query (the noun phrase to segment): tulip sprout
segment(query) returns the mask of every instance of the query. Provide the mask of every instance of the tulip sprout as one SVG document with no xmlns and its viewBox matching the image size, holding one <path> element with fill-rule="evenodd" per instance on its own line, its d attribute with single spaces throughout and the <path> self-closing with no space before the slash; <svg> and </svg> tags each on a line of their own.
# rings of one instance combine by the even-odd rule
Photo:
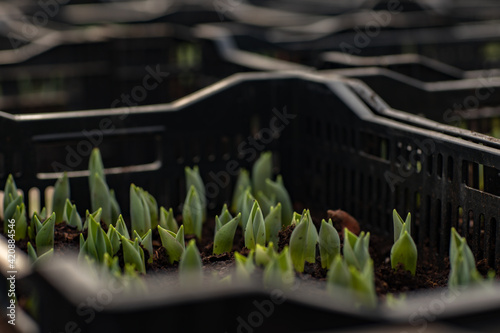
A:
<svg viewBox="0 0 500 333">
<path fill-rule="evenodd" d="M 62 177 L 57 180 L 54 186 L 52 210 L 56 215 L 56 224 L 61 223 L 64 219 L 64 213 L 66 204 L 66 200 L 70 199 L 70 187 L 68 178 L 66 172 L 65 172 Z"/>
<path fill-rule="evenodd" d="M 185 168 L 186 188 L 189 192 L 193 185 L 196 190 L 200 203 L 202 211 L 202 221 L 203 223 L 206 219 L 207 200 L 205 192 L 205 187 L 201 178 L 198 166 L 194 166 L 192 169 L 188 167 Z"/>
<path fill-rule="evenodd" d="M 182 255 L 179 264 L 179 276 L 181 285 L 186 286 L 200 285 L 202 281 L 202 263 L 201 259 L 200 254 L 197 248 L 194 240 L 191 240 Z"/>
<path fill-rule="evenodd" d="M 176 261 L 179 261 L 185 249 L 184 234 L 184 227 L 182 224 L 179 229 L 177 234 L 158 225 L 158 231 L 161 239 L 162 245 L 165 249 L 167 253 L 170 265 Z"/>
<path fill-rule="evenodd" d="M 270 211 L 264 220 L 266 231 L 266 241 L 271 242 L 278 245 L 278 234 L 281 229 L 282 225 L 282 214 L 281 203 L 278 203 L 275 207 L 271 206 Z"/>
<path fill-rule="evenodd" d="M 183 218 L 183 224 L 185 227 L 185 234 L 195 234 L 198 239 L 201 240 L 202 231 L 203 211 L 201 201 L 197 191 L 194 185 L 191 185 L 190 189 L 187 194 L 185 202 L 184 202 L 182 214 Z"/>
<path fill-rule="evenodd" d="M 235 232 L 241 218 L 241 213 L 227 222 L 224 225 L 216 215 L 216 226 L 217 231 L 214 239 L 213 252 L 215 254 L 221 254 L 225 252 L 230 252 L 232 248 Z"/>
<path fill-rule="evenodd" d="M 131 184 L 129 193 L 130 201 L 130 208 L 131 222 L 132 232 L 136 230 L 139 235 L 145 235 L 152 227 L 150 209 L 150 205 L 148 204 L 149 198 L 148 193 L 141 188 Z"/>
<path fill-rule="evenodd" d="M 36 236 L 35 238 L 38 255 L 42 255 L 47 252 L 54 248 L 54 232 L 56 216 L 53 212 L 52 215 L 41 224 L 38 220 L 38 228 L 36 232 Z"/>
<path fill-rule="evenodd" d="M 76 205 L 70 203 L 69 199 L 66 199 L 66 202 L 64 208 L 63 220 L 65 220 L 67 225 L 75 228 L 79 231 L 83 230 L 82 229 L 82 221 L 80 216 L 76 208 Z M 56 216 L 57 218 L 57 214 L 56 212 Z"/>
<path fill-rule="evenodd" d="M 370 259 L 369 250 L 369 243 L 370 233 L 361 232 L 359 236 L 357 236 L 346 228 L 344 228 L 344 240 L 343 253 L 345 261 L 348 265 L 356 267 L 358 271 L 362 271 Z"/>
<path fill-rule="evenodd" d="M 289 252 L 288 245 L 280 253 L 274 255 L 266 266 L 264 272 L 264 285 L 269 288 L 271 287 L 284 288 L 291 288 L 294 284 L 295 278 L 295 274 L 291 257 Z"/>
<path fill-rule="evenodd" d="M 248 218 L 248 221 L 244 230 L 245 246 L 249 249 L 255 249 L 256 244 L 265 245 L 266 241 L 266 228 L 263 216 L 259 205 L 257 201 L 254 201 L 251 212 Z"/>
<path fill-rule="evenodd" d="M 395 209 L 393 211 L 394 237 L 394 244 L 391 250 L 391 265 L 393 269 L 397 269 L 397 265 L 400 264 L 413 275 L 416 273 L 417 259 L 418 254 L 416 246 L 411 236 L 411 215 L 409 212 L 405 221 L 405 223 Z"/>
<path fill-rule="evenodd" d="M 179 228 L 177 221 L 175 219 L 174 214 L 172 208 L 171 208 L 167 211 L 164 207 L 160 207 L 160 218 L 159 225 L 163 228 L 167 230 L 169 230 L 175 233 L 177 233 Z"/>
<path fill-rule="evenodd" d="M 321 267 L 329 269 L 331 264 L 333 260 L 340 252 L 340 238 L 337 230 L 333 227 L 333 223 L 331 219 L 327 220 L 329 221 L 322 220 L 318 238 L 318 242 L 321 260 Z"/>
<path fill-rule="evenodd" d="M 305 263 L 306 262 L 314 263 L 316 258 L 316 245 L 318 241 L 318 233 L 312 221 L 309 210 L 306 210 L 302 215 L 301 221 L 295 226 L 290 239 L 290 254 L 294 267 L 297 272 L 303 272 Z"/>
<path fill-rule="evenodd" d="M 247 190 L 247 189 L 251 189 L 251 182 L 248 171 L 245 169 L 241 168 L 239 172 L 235 187 L 234 186 L 234 191 L 231 203 L 231 211 L 236 212 L 241 212 L 242 210 L 241 203 L 241 199 L 243 195 Z"/>
</svg>

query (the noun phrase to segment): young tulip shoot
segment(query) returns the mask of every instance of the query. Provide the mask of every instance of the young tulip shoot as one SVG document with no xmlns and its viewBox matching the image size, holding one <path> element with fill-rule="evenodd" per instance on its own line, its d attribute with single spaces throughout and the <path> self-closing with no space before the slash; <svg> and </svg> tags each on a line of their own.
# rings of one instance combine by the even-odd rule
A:
<svg viewBox="0 0 500 333">
<path fill-rule="evenodd" d="M 398 264 L 402 265 L 404 269 L 410 271 L 412 275 L 415 275 L 418 255 L 416 246 L 411 236 L 411 214 L 408 213 L 405 223 L 395 209 L 393 212 L 394 238 L 395 242 L 391 250 L 391 265 L 393 269 L 397 269 Z"/>
<path fill-rule="evenodd" d="M 369 243 L 370 233 L 361 232 L 359 236 L 357 236 L 351 232 L 346 228 L 344 228 L 344 241 L 343 254 L 347 264 L 356 267 L 359 271 L 363 271 L 364 267 L 370 258 L 369 251 Z"/>
<path fill-rule="evenodd" d="M 265 267 L 264 274 L 264 285 L 269 288 L 275 287 L 276 288 L 291 288 L 294 284 L 295 278 L 295 274 L 292 261 L 290 255 L 288 247 L 289 246 L 285 246 L 281 253 L 272 257 L 269 262 Z"/>
<path fill-rule="evenodd" d="M 175 218 L 172 208 L 171 208 L 167 211 L 164 207 L 160 207 L 160 218 L 159 225 L 163 228 L 167 230 L 169 230 L 175 233 L 177 233 L 179 228 L 178 224 Z"/>
<path fill-rule="evenodd" d="M 242 212 L 242 207 L 240 206 L 241 198 L 249 187 L 251 190 L 251 183 L 248 171 L 242 168 L 241 168 L 239 172 L 235 187 L 234 186 L 234 191 L 231 203 L 231 212 Z"/>
<path fill-rule="evenodd" d="M 271 207 L 269 214 L 265 217 L 264 221 L 266 229 L 266 240 L 268 243 L 271 242 L 277 245 L 279 240 L 278 235 L 282 227 L 282 222 L 281 203 L 278 203 L 275 207 Z"/>
<path fill-rule="evenodd" d="M 334 259 L 340 252 L 340 239 L 339 235 L 337 231 L 333 226 L 332 220 L 330 218 L 329 221 L 322 220 L 322 221 L 319 233 L 318 241 L 322 268 L 326 268 L 329 269 L 331 264 Z"/>
<path fill-rule="evenodd" d="M 26 238 L 28 229 L 28 225 L 26 217 L 26 211 L 24 203 L 19 204 L 21 205 L 16 206 L 16 207 L 13 218 L 15 222 L 14 221 L 15 227 L 15 234 L 14 239 L 17 240 L 21 240 Z"/>
<path fill-rule="evenodd" d="M 127 239 L 122 236 L 122 246 L 123 250 L 124 262 L 133 265 L 137 271 L 144 274 L 146 273 L 145 266 L 145 257 L 142 248 L 140 248 L 138 238 L 133 242 Z"/>
<path fill-rule="evenodd" d="M 183 224 L 185 227 L 185 234 L 194 234 L 201 241 L 202 227 L 203 215 L 203 211 L 201 203 L 196 188 L 192 185 L 187 195 L 185 202 L 184 202 L 182 214 L 183 218 Z"/>
<path fill-rule="evenodd" d="M 215 254 L 221 254 L 225 252 L 230 252 L 232 249 L 236 228 L 238 227 L 239 221 L 241 217 L 241 212 L 236 217 L 232 219 L 225 224 L 220 227 L 216 234 L 214 239 L 213 252 Z"/>
<path fill-rule="evenodd" d="M 21 204 L 23 200 L 21 196 L 17 192 L 17 187 L 14 180 L 12 174 L 9 174 L 4 188 L 3 206 L 3 210 L 4 216 L 3 215 L 4 223 L 4 233 L 7 233 L 8 220 L 12 218 L 14 214 L 16 207 Z"/>
<path fill-rule="evenodd" d="M 194 240 L 191 240 L 185 250 L 181 257 L 179 264 L 179 275 L 180 281 L 183 286 L 201 285 L 203 275 L 202 270 L 202 263 L 201 259 L 200 254 L 197 248 Z"/>
<path fill-rule="evenodd" d="M 171 264 L 177 261 L 179 261 L 185 249 L 184 236 L 184 227 L 182 224 L 179 229 L 177 234 L 169 230 L 165 229 L 158 225 L 158 231 L 161 239 L 162 245 L 165 249 L 167 253 L 169 262 Z"/>
<path fill-rule="evenodd" d="M 448 282 L 448 286 L 451 288 L 456 288 L 466 286 L 475 283 L 480 283 L 483 279 L 477 270 L 474 257 L 472 252 L 466 241 L 465 237 L 461 237 L 454 227 L 451 231 L 450 248 L 450 272 Z"/>
<path fill-rule="evenodd" d="M 309 211 L 305 211 L 303 215 L 300 223 L 295 226 L 290 239 L 290 254 L 294 267 L 297 272 L 303 272 L 305 263 L 306 261 L 314 264 L 316 256 L 316 245 L 318 241 L 318 233 L 311 219 Z"/>
<path fill-rule="evenodd" d="M 138 234 L 142 235 L 151 229 L 151 216 L 149 210 L 149 206 L 144 195 L 145 195 L 142 189 L 138 187 L 131 183 L 129 194 L 130 200 L 130 208 L 131 222 L 132 232 L 135 230 Z"/>
<path fill-rule="evenodd" d="M 268 196 L 269 192 L 268 193 L 268 188 L 266 184 L 266 180 L 272 178 L 272 152 L 263 152 L 260 156 L 256 161 L 253 166 L 252 171 L 252 183 L 253 191 L 256 195 L 260 190 L 264 195 Z"/>
<path fill-rule="evenodd" d="M 56 217 L 54 212 L 50 217 L 44 221 L 41 228 L 37 231 L 36 238 L 36 245 L 39 256 L 45 253 L 54 247 L 54 237 L 55 221 Z"/>
<path fill-rule="evenodd" d="M 83 230 L 82 229 L 82 221 L 80 216 L 76 208 L 76 205 L 72 205 L 68 198 L 66 201 L 64 211 L 64 215 L 63 219 L 66 221 L 67 225 L 77 229 L 79 231 Z M 56 216 L 57 218 L 57 214 L 56 212 Z"/>
<path fill-rule="evenodd" d="M 286 227 L 292 220 L 293 214 L 293 209 L 291 200 L 289 195 L 284 185 L 281 175 L 278 175 L 276 182 L 269 179 L 266 182 L 270 196 L 275 196 L 276 202 L 280 202 L 282 205 L 282 220 Z"/>
<path fill-rule="evenodd" d="M 70 187 L 68 178 L 66 172 L 64 172 L 62 177 L 57 180 L 54 186 L 53 201 L 53 211 L 56 215 L 56 224 L 61 223 L 64 219 L 64 213 L 66 202 L 70 197 Z"/>
<path fill-rule="evenodd" d="M 206 218 L 207 198 L 206 199 L 205 187 L 201 178 L 198 166 L 194 166 L 192 169 L 188 167 L 185 168 L 186 186 L 188 193 L 193 185 L 195 187 L 202 210 L 202 222 L 204 222 Z"/>
<path fill-rule="evenodd" d="M 246 223 L 246 227 L 244 231 L 245 245 L 249 250 L 255 249 L 256 244 L 265 245 L 266 241 L 266 228 L 261 210 L 257 201 L 255 201 L 250 214 L 248 218 L 248 222 Z"/>
<path fill-rule="evenodd" d="M 391 250 L 391 266 L 393 269 L 397 269 L 398 264 L 401 264 L 405 270 L 409 270 L 412 275 L 415 275 L 416 271 L 417 261 L 417 248 L 412 238 L 405 229 L 402 234 L 393 246 Z"/>
<path fill-rule="evenodd" d="M 109 226 L 112 222 L 111 200 L 108 187 L 103 178 L 97 173 L 96 173 L 93 178 L 94 185 L 91 188 L 91 209 L 94 211 L 98 210 L 99 208 L 102 209 L 101 218 L 104 223 Z"/>
</svg>

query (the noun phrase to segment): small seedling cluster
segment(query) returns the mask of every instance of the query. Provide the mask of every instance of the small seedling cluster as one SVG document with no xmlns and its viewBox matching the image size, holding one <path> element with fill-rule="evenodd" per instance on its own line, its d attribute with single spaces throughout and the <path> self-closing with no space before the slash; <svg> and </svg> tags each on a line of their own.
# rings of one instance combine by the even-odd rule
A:
<svg viewBox="0 0 500 333">
<path fill-rule="evenodd" d="M 125 222 L 113 190 L 108 187 L 99 150 L 94 148 L 89 161 L 89 185 L 91 200 L 91 211 L 87 210 L 83 221 L 75 205 L 70 200 L 70 185 L 66 173 L 56 182 L 50 206 L 35 210 L 28 222 L 23 196 L 18 191 L 13 178 L 10 174 L 4 188 L 4 233 L 7 234 L 7 220 L 15 219 L 15 240 L 28 239 L 27 247 L 29 256 L 35 264 L 54 253 L 54 226 L 64 221 L 70 227 L 80 231 L 79 263 L 98 263 L 115 276 L 137 277 L 145 273 L 154 256 L 153 247 L 153 231 L 157 230 L 170 265 L 178 263 L 181 286 L 199 284 L 203 279 L 202 261 L 196 244 L 201 240 L 203 227 L 207 219 L 207 200 L 204 183 L 197 166 L 185 168 L 186 197 L 182 209 L 182 222 L 180 226 L 172 208 L 159 207 L 155 198 L 141 187 L 131 184 L 129 193 L 130 205 L 130 228 Z M 249 281 L 256 271 L 262 271 L 264 286 L 292 287 L 297 274 L 304 272 L 307 263 L 315 263 L 318 258 L 322 268 L 327 270 L 327 289 L 333 293 L 341 289 L 358 304 L 372 307 L 377 304 L 374 277 L 374 265 L 369 252 L 370 233 L 360 232 L 358 236 L 346 228 L 343 231 L 343 242 L 331 220 L 322 220 L 318 231 L 308 209 L 298 213 L 293 211 L 291 200 L 280 175 L 273 180 L 272 153 L 264 152 L 253 165 L 251 174 L 243 168 L 239 173 L 230 205 L 225 204 L 215 219 L 213 245 L 213 254 L 218 255 L 233 251 L 236 231 L 241 228 L 247 255 L 234 252 L 235 271 L 223 280 Z M 475 266 L 474 256 L 464 239 L 452 228 L 450 251 L 450 267 L 449 286 L 453 288 L 484 281 Z M 411 236 L 411 214 L 407 215 L 405 222 L 394 209 L 393 213 L 394 243 L 390 255 L 392 269 L 404 269 L 415 275 L 417 271 L 417 248 Z M 288 244 L 278 252 L 279 232 L 290 225 L 293 230 Z M 186 245 L 187 235 L 192 238 Z M 120 267 L 120 256 L 123 261 Z"/>
</svg>

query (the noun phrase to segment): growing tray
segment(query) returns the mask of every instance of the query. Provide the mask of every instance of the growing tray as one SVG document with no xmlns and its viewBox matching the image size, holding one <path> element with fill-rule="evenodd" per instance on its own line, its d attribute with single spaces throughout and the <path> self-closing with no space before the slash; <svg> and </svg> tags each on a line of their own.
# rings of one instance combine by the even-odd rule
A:
<svg viewBox="0 0 500 333">
<path fill-rule="evenodd" d="M 69 167 L 68 174 L 71 179 L 72 198 L 80 208 L 89 206 L 86 171 L 88 160 L 83 148 L 98 145 L 103 156 L 109 187 L 115 189 L 119 203 L 127 215 L 128 184 L 134 183 L 148 190 L 163 205 L 176 207 L 184 197 L 184 166 L 198 164 L 206 184 L 217 184 L 219 172 L 235 160 L 238 166 L 248 167 L 260 149 L 250 146 L 252 137 L 262 149 L 273 151 L 277 173 L 282 173 L 292 198 L 311 208 L 342 208 L 356 217 L 364 229 L 384 234 L 392 232 L 391 210 L 411 211 L 414 217 L 413 236 L 420 248 L 427 242 L 441 259 L 447 255 L 451 227 L 458 228 L 467 239 L 477 260 L 484 259 L 493 267 L 500 257 L 500 235 L 497 229 L 500 194 L 498 183 L 500 149 L 396 121 L 376 114 L 348 80 L 301 73 L 251 73 L 233 76 L 174 103 L 142 107 L 31 115 L 0 114 L 2 141 L 0 155 L 4 162 L 0 181 L 4 183 L 8 172 L 14 173 L 18 187 L 26 192 L 35 187 L 42 190 L 54 183 L 62 170 L 53 169 L 55 165 L 67 167 L 70 150 L 80 153 L 80 161 Z M 168 316 L 175 319 L 180 304 L 191 306 L 202 303 L 215 320 L 205 329 L 212 331 L 234 327 L 238 322 L 222 320 L 218 305 L 225 301 L 229 309 L 252 309 L 252 301 L 267 298 L 265 291 L 250 286 L 246 291 L 205 291 L 195 295 L 178 297 L 166 290 L 146 299 L 116 299 L 105 311 L 98 313 L 92 325 L 83 327 L 92 332 L 107 328 L 118 319 L 133 326 L 133 313 L 141 315 L 141 324 L 153 326 Z M 93 289 L 72 275 L 84 275 L 58 259 L 54 267 L 33 272 L 19 264 L 21 289 L 27 293 L 34 288 L 40 291 L 42 331 L 62 318 L 73 319 L 82 324 L 83 319 L 74 312 L 82 296 Z M 430 304 L 440 293 L 407 304 L 398 311 L 359 312 L 325 300 L 298 294 L 292 297 L 275 318 L 298 311 L 318 321 L 317 329 L 373 324 L 407 323 L 415 305 Z M 484 295 L 480 293 L 464 293 L 464 298 L 445 305 L 445 310 L 436 314 L 436 320 L 461 325 L 467 319 L 471 323 L 496 324 L 497 316 L 491 314 L 500 306 L 499 293 L 490 293 L 477 309 L 470 305 Z M 209 209 L 217 209 L 232 195 L 229 186 L 219 186 L 219 196 L 210 200 Z M 484 188 L 480 189 L 477 182 L 479 164 L 483 166 Z M 277 120 L 289 122 L 280 130 L 270 130 Z M 401 179 L 396 182 L 388 181 L 388 172 Z M 69 281 L 75 281 L 80 287 L 74 292 Z M 45 290 L 52 296 L 42 296 Z M 308 328 L 296 326 L 297 331 Z"/>
<path fill-rule="evenodd" d="M 463 72 L 470 74 L 463 79 L 429 82 L 423 82 L 419 80 L 386 68 L 376 67 L 357 68 L 322 71 L 323 75 L 339 75 L 357 79 L 364 82 L 368 86 L 392 108 L 423 117 L 442 124 L 464 127 L 477 133 L 492 134 L 493 121 L 498 121 L 500 114 L 500 101 L 496 92 L 500 86 L 500 79 L 496 70 L 483 71 L 481 75 L 474 76 L 478 72 Z M 423 121 L 412 117 L 410 121 L 406 114 L 400 114 L 398 120 L 412 123 L 420 123 Z M 433 127 L 438 131 L 449 130 L 434 123 Z"/>
</svg>

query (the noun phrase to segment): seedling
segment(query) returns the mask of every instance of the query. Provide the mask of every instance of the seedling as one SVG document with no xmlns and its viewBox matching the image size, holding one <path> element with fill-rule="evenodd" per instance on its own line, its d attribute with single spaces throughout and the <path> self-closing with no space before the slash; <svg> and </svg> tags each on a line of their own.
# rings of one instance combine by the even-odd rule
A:
<svg viewBox="0 0 500 333">
<path fill-rule="evenodd" d="M 265 245 L 266 241 L 266 228 L 261 210 L 259 204 L 255 200 L 253 206 L 244 230 L 245 243 L 245 247 L 249 249 L 255 249 L 256 244 Z"/>
<path fill-rule="evenodd" d="M 172 208 L 171 208 L 167 211 L 164 207 L 160 207 L 160 218 L 159 225 L 163 228 L 167 230 L 169 230 L 175 233 L 177 233 L 179 228 L 178 224 L 174 216 L 174 214 Z"/>
<path fill-rule="evenodd" d="M 200 254 L 197 248 L 194 240 L 191 240 L 185 250 L 181 257 L 179 264 L 179 277 L 181 285 L 190 287 L 200 285 L 202 281 L 203 276 L 202 269 L 202 263 L 201 259 Z"/>
<path fill-rule="evenodd" d="M 180 260 L 181 256 L 185 249 L 184 236 L 184 226 L 181 225 L 179 229 L 177 234 L 169 230 L 165 229 L 158 225 L 158 231 L 161 239 L 162 245 L 165 249 L 167 253 L 170 264 Z"/>
<path fill-rule="evenodd" d="M 264 221 L 266 230 L 266 240 L 268 243 L 271 242 L 277 245 L 279 240 L 278 235 L 282 227 L 282 214 L 281 203 L 278 203 L 275 207 L 271 206 L 269 214 L 265 217 Z"/>
<path fill-rule="evenodd" d="M 266 266 L 264 272 L 264 285 L 269 288 L 273 287 L 278 288 L 291 288 L 294 284 L 295 278 L 295 274 L 291 257 L 289 251 L 288 246 L 285 246 L 280 254 L 274 255 Z"/>
<path fill-rule="evenodd" d="M 197 191 L 194 185 L 191 185 L 190 189 L 187 194 L 183 207 L 182 215 L 183 217 L 183 224 L 185 227 L 185 234 L 195 234 L 200 241 L 202 231 L 203 211 L 201 201 Z"/>
<path fill-rule="evenodd" d="M 416 271 L 418 251 L 414 241 L 411 236 L 411 215 L 409 212 L 405 221 L 405 223 L 395 209 L 393 211 L 394 237 L 395 242 L 391 250 L 391 265 L 393 269 L 397 269 L 398 264 L 400 264 L 413 275 L 415 275 Z"/>
<path fill-rule="evenodd" d="M 185 168 L 186 185 L 186 189 L 189 191 L 192 186 L 194 186 L 198 195 L 200 201 L 202 212 L 202 221 L 203 223 L 206 219 L 207 200 L 205 192 L 205 187 L 201 178 L 198 166 L 194 166 L 192 169 L 188 167 Z"/>
<path fill-rule="evenodd" d="M 148 194 L 141 188 L 131 184 L 130 189 L 129 195 L 130 199 L 130 208 L 131 222 L 132 232 L 136 230 L 138 234 L 142 235 L 146 233 L 152 227 L 150 210 L 148 202 Z"/>
<path fill-rule="evenodd" d="M 290 254 L 294 267 L 297 272 L 303 272 L 305 263 L 306 262 L 314 263 L 316 256 L 316 245 L 318 241 L 318 233 L 312 221 L 309 210 L 306 210 L 302 215 L 301 221 L 295 226 L 290 239 Z"/>
<path fill-rule="evenodd" d="M 333 223 L 331 219 L 327 220 L 329 221 L 322 220 L 318 239 L 321 261 L 321 267 L 329 269 L 331 264 L 333 260 L 340 252 L 340 238 L 337 230 L 333 227 Z"/>
<path fill-rule="evenodd" d="M 66 173 L 64 172 L 62 177 L 57 180 L 54 186 L 53 201 L 53 207 L 52 211 L 56 214 L 56 224 L 61 223 L 64 219 L 64 213 L 66 202 L 70 197 L 70 187 L 68 178 Z"/>
<path fill-rule="evenodd" d="M 230 252 L 232 248 L 234 239 L 235 232 L 241 218 L 241 212 L 234 218 L 233 218 L 223 225 L 221 221 L 217 216 L 216 219 L 217 231 L 214 239 L 213 252 L 215 254 L 221 254 L 225 252 Z"/>
<path fill-rule="evenodd" d="M 75 205 L 70 203 L 69 199 L 66 199 L 66 201 L 64 209 L 64 214 L 63 220 L 65 220 L 67 224 L 68 225 L 73 227 L 80 231 L 82 230 L 82 221 L 80 215 L 79 215 Z M 57 218 L 57 214 L 56 212 L 56 216 Z"/>
<path fill-rule="evenodd" d="M 344 242 L 343 253 L 345 261 L 348 265 L 356 267 L 358 271 L 362 271 L 368 262 L 370 258 L 369 251 L 369 243 L 370 233 L 361 232 L 359 237 L 351 232 L 346 228 L 344 228 Z"/>
<path fill-rule="evenodd" d="M 38 220 L 38 228 L 36 232 L 36 245 L 39 257 L 40 256 L 54 248 L 54 232 L 56 216 L 54 212 L 53 214 L 40 225 L 40 223 Z"/>
</svg>

